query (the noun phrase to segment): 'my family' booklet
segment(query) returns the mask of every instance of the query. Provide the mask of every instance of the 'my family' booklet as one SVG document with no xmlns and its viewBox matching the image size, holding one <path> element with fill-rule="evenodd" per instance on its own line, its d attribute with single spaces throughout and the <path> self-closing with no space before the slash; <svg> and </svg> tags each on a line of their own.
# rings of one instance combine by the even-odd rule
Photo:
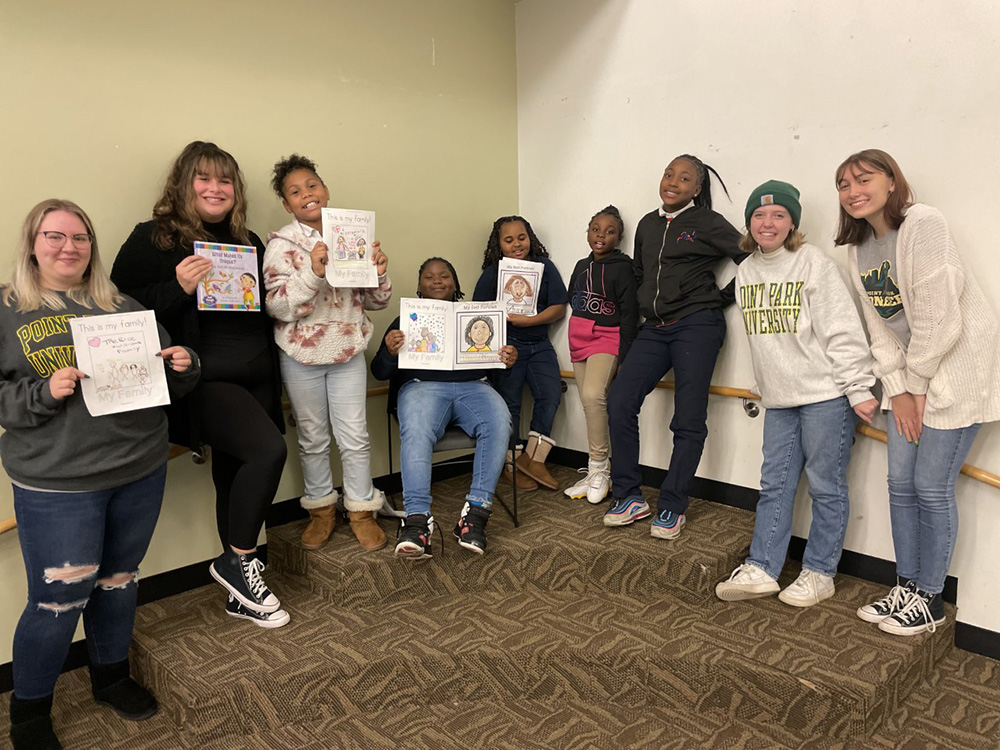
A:
<svg viewBox="0 0 1000 750">
<path fill-rule="evenodd" d="M 506 329 L 504 311 L 497 302 L 453 302 L 414 298 L 405 298 L 400 301 L 400 328 L 405 336 L 405 343 L 399 354 L 399 367 L 407 369 L 450 370 L 504 368 L 499 357 L 500 348 L 506 343 Z"/>
<path fill-rule="evenodd" d="M 333 208 L 322 208 L 323 240 L 328 249 L 328 261 L 326 267 L 326 278 L 332 288 L 373 288 L 378 286 L 378 273 L 372 261 L 373 250 L 375 213 L 370 211 Z"/>
</svg>

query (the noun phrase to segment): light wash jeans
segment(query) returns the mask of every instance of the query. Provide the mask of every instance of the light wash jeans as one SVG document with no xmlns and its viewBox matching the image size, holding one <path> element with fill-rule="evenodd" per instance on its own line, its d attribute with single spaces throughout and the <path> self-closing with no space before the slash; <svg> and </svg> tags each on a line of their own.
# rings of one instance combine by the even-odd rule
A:
<svg viewBox="0 0 1000 750">
<path fill-rule="evenodd" d="M 325 365 L 304 365 L 282 351 L 280 355 L 281 373 L 296 424 L 300 458 L 303 474 L 305 494 L 300 501 L 303 508 L 314 508 L 332 504 L 330 497 L 334 489 L 330 458 L 331 428 L 340 452 L 345 494 L 345 507 L 349 510 L 366 510 L 363 504 L 372 502 L 371 455 L 366 413 L 367 376 L 363 352 L 344 363 Z"/>
<path fill-rule="evenodd" d="M 407 514 L 429 514 L 431 510 L 431 464 L 432 448 L 452 423 L 476 440 L 471 486 L 466 498 L 470 503 L 485 508 L 491 508 L 496 484 L 503 466 L 511 435 L 511 416 L 504 399 L 486 381 L 446 382 L 412 380 L 404 384 L 399 393 L 397 411 L 400 428 L 400 452 L 404 507 Z"/>
<path fill-rule="evenodd" d="M 801 473 L 805 470 L 812 502 L 812 521 L 803 558 L 803 568 L 832 577 L 836 573 L 843 546 L 849 512 L 849 501 L 846 475 L 857 417 L 846 397 L 797 407 L 766 410 L 764 432 L 760 499 L 757 506 L 754 534 L 747 562 L 762 569 L 773 578 L 778 579 L 784 564 L 790 539 L 795 497 Z"/>
<path fill-rule="evenodd" d="M 889 411 L 888 428 L 888 484 L 892 532 L 898 575 L 916 581 L 917 587 L 926 593 L 936 594 L 942 591 L 954 550 L 958 529 L 958 513 L 955 492 L 955 482 L 981 425 L 975 424 L 961 429 L 941 430 L 923 426 L 918 444 L 910 443 L 896 432 L 893 416 Z"/>
<path fill-rule="evenodd" d="M 82 613 L 90 662 L 97 665 L 115 664 L 128 658 L 137 601 L 138 567 L 147 550 L 160 512 L 166 473 L 165 463 L 142 479 L 112 489 L 86 492 L 45 492 L 13 486 L 19 540 L 27 574 L 28 601 L 15 630 L 13 645 L 13 681 L 16 697 L 27 700 L 51 696 Z M 126 582 L 116 583 L 118 575 L 132 575 Z M 66 567 L 84 568 L 72 573 Z"/>
</svg>

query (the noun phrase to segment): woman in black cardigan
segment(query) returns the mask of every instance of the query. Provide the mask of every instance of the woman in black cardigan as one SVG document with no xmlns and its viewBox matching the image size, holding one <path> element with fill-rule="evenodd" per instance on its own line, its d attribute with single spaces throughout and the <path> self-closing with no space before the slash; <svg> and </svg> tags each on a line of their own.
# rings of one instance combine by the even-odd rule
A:
<svg viewBox="0 0 1000 750">
<path fill-rule="evenodd" d="M 188 145 L 174 162 L 162 194 L 153 209 L 153 220 L 138 224 L 117 255 L 111 276 L 120 289 L 154 312 L 175 343 L 193 348 L 202 358 L 203 378 L 195 392 L 169 408 L 170 439 L 202 455 L 205 446 L 211 446 L 212 474 L 216 490 L 217 523 L 224 551 L 211 565 L 211 573 L 230 593 L 228 612 L 268 628 L 283 625 L 289 618 L 261 578 L 263 566 L 256 553 L 258 535 L 280 479 L 286 455 L 280 397 L 280 380 L 272 321 L 264 311 L 198 311 L 196 293 L 198 282 L 211 270 L 213 261 L 193 254 L 194 241 L 254 246 L 257 250 L 258 278 L 262 278 L 263 242 L 246 228 L 246 199 L 242 174 L 234 157 L 214 144 L 197 141 Z"/>
</svg>

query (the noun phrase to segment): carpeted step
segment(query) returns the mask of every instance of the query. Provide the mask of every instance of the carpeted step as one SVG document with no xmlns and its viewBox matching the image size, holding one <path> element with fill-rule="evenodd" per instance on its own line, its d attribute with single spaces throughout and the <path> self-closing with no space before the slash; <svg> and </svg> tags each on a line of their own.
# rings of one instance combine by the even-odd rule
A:
<svg viewBox="0 0 1000 750">
<path fill-rule="evenodd" d="M 716 602 L 694 606 L 667 596 L 642 600 L 614 593 L 543 590 L 533 586 L 518 592 L 442 593 L 383 600 L 374 607 L 345 608 L 317 594 L 298 576 L 267 576 L 294 619 L 284 629 L 265 631 L 225 616 L 223 591 L 211 586 L 141 607 L 136 628 L 135 663 L 179 728 L 204 742 L 236 735 L 253 735 L 314 722 L 332 722 L 371 712 L 529 700 L 552 706 L 575 702 L 612 710 L 650 709 L 664 705 L 695 714 L 711 714 L 769 737 L 774 746 L 794 746 L 819 737 L 843 741 L 868 737 L 923 678 L 953 639 L 951 625 L 931 636 L 892 638 L 854 617 L 854 607 L 878 593 L 877 586 L 842 580 L 837 597 L 809 610 L 794 610 L 773 599 L 735 604 Z"/>
<path fill-rule="evenodd" d="M 377 553 L 365 553 L 356 542 L 347 524 L 339 524 L 329 544 L 321 550 L 305 551 L 299 541 L 305 522 L 289 524 L 268 530 L 268 555 L 271 568 L 306 577 L 333 601 L 349 608 L 443 593 L 520 590 L 525 584 L 552 591 L 603 592 L 641 598 L 667 595 L 698 605 L 714 598 L 714 585 L 743 560 L 752 534 L 753 514 L 696 499 L 692 501 L 684 531 L 678 540 L 668 541 L 652 538 L 648 519 L 623 528 L 606 528 L 601 521 L 608 504 L 593 506 L 582 500 L 568 500 L 561 492 L 539 491 L 520 495 L 520 528 L 515 528 L 506 513 L 496 504 L 489 528 L 489 548 L 482 558 L 459 547 L 452 534 L 468 485 L 468 477 L 459 477 L 434 484 L 434 514 L 441 534 L 435 533 L 434 558 L 415 565 L 392 558 L 393 542 Z M 579 475 L 564 467 L 552 467 L 554 475 L 567 486 Z M 398 524 L 393 518 L 380 521 L 392 541 Z M 655 505 L 653 492 L 649 493 L 650 504 Z"/>
</svg>

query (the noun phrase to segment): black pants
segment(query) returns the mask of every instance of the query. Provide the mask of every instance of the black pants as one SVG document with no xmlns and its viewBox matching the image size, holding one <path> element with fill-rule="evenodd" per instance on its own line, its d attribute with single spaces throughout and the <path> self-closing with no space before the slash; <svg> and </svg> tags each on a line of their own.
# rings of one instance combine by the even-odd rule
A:
<svg viewBox="0 0 1000 750">
<path fill-rule="evenodd" d="M 674 415 L 669 426 L 673 434 L 673 447 L 667 476 L 660 489 L 657 510 L 684 514 L 689 504 L 689 489 L 701 457 L 707 433 L 707 406 L 712 373 L 726 333 L 725 318 L 719 309 L 707 309 L 693 313 L 670 325 L 663 326 L 643 325 L 610 389 L 607 402 L 611 443 L 611 473 L 613 496 L 619 498 L 640 495 L 641 471 L 639 464 L 639 413 L 644 399 L 668 371 L 673 369 L 675 382 Z"/>
<path fill-rule="evenodd" d="M 202 357 L 205 374 L 213 379 L 202 383 L 202 438 L 211 448 L 212 476 L 216 491 L 216 512 L 219 535 L 224 548 L 253 549 L 280 481 L 287 450 L 283 435 L 268 414 L 265 405 L 270 402 L 275 387 L 270 359 L 266 353 L 248 363 L 232 364 L 232 360 L 223 363 L 210 356 Z M 219 375 L 230 375 L 224 381 Z"/>
</svg>

